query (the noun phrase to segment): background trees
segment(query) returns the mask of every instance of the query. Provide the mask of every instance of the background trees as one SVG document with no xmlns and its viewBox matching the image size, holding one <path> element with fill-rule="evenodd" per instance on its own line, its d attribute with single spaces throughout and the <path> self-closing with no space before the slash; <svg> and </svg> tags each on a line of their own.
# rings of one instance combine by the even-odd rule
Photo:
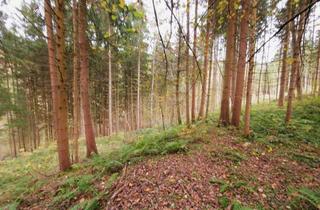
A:
<svg viewBox="0 0 320 210">
<path fill-rule="evenodd" d="M 166 127 L 177 122 L 190 124 L 196 121 L 195 115 L 199 112 L 199 120 L 203 120 L 220 103 L 220 124 L 241 127 L 242 100 L 246 97 L 245 134 L 250 135 L 250 103 L 277 100 L 280 107 L 288 100 L 286 121 L 290 122 L 293 99 L 311 93 L 316 95 L 319 90 L 319 29 L 316 25 L 317 19 L 315 3 L 302 0 L 282 4 L 277 1 L 202 1 L 155 1 L 155 10 L 151 9 L 151 2 L 141 1 L 131 3 L 121 0 L 110 0 L 94 2 L 76 1 L 66 3 L 62 0 L 40 2 L 36 0 L 23 4 L 19 11 L 21 18 L 20 25 L 10 26 L 5 25 L 6 18 L 1 12 L 0 25 L 0 62 L 1 71 L 0 78 L 1 96 L 0 114 L 3 119 L 9 141 L 3 144 L 10 146 L 12 155 L 16 156 L 21 151 L 32 151 L 42 145 L 46 145 L 57 139 L 59 153 L 61 157 L 61 170 L 70 167 L 68 142 L 72 138 L 72 160 L 77 162 L 79 158 L 78 149 L 78 142 L 85 133 L 88 147 L 88 155 L 98 152 L 94 141 L 95 137 L 108 135 L 156 126 Z M 309 30 L 314 23 L 314 30 Z M 190 29 L 194 31 L 190 37 Z M 247 9 L 251 6 L 254 10 Z"/>
</svg>

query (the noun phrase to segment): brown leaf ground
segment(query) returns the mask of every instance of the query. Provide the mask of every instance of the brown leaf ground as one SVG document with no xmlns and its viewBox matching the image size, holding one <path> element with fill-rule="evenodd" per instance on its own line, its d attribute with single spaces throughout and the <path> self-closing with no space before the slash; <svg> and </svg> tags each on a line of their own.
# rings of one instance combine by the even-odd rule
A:
<svg viewBox="0 0 320 210">
<path fill-rule="evenodd" d="M 222 138 L 213 137 L 211 142 L 199 151 L 192 152 L 188 154 L 177 154 L 149 160 L 134 166 L 129 167 L 127 174 L 120 179 L 108 200 L 102 200 L 102 205 L 106 209 L 217 209 L 222 206 L 219 203 L 219 198 L 226 197 L 230 200 L 236 200 L 248 206 L 256 208 L 260 206 L 269 209 L 273 209 L 286 208 L 291 199 L 288 195 L 288 186 L 298 187 L 301 186 L 307 186 L 313 188 L 320 186 L 320 168 L 310 168 L 309 166 L 295 162 L 265 148 L 260 148 L 257 144 L 238 142 L 231 136 Z M 211 179 L 220 181 L 225 183 L 227 190 L 222 190 L 221 184 L 209 183 Z M 235 153 L 244 158 L 242 159 L 236 159 L 231 156 Z"/>
<path fill-rule="evenodd" d="M 199 144 L 186 153 L 169 155 L 151 158 L 142 161 L 125 167 L 122 171 L 120 177 L 108 190 L 99 197 L 99 209 L 221 209 L 226 208 L 231 210 L 231 203 L 235 200 L 245 206 L 249 206 L 253 208 L 276 209 L 282 209 L 289 208 L 290 203 L 293 198 L 289 192 L 290 188 L 308 187 L 312 189 L 320 187 L 320 167 L 311 167 L 303 163 L 294 161 L 287 156 L 286 149 L 273 149 L 262 144 L 240 141 L 232 135 L 226 134 L 220 135 L 212 133 L 209 142 Z M 67 209 L 74 205 L 94 197 L 93 193 L 83 193 L 54 205 L 49 205 L 57 192 L 59 184 L 59 179 L 57 182 L 43 187 L 40 191 L 33 193 L 25 198 L 19 208 L 24 209 Z M 105 176 L 91 184 L 99 193 L 107 190 L 105 184 L 110 176 Z M 319 155 L 319 151 L 311 151 Z"/>
</svg>

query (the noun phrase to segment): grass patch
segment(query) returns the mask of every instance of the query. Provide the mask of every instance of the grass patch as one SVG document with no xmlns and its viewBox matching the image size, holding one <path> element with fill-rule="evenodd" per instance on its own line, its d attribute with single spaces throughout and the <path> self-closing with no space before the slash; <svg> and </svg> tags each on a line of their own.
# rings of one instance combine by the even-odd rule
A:
<svg viewBox="0 0 320 210">
<path fill-rule="evenodd" d="M 284 121 L 286 108 L 280 108 L 274 103 L 269 104 L 265 105 L 254 106 L 252 110 L 251 117 L 251 128 L 253 131 L 253 138 L 261 141 L 268 144 L 280 144 L 288 146 L 301 142 L 309 144 L 318 147 L 320 146 L 320 127 L 319 129 L 320 121 L 320 97 L 316 98 L 311 98 L 300 101 L 294 101 L 295 105 L 293 111 L 293 116 L 291 121 L 287 126 Z"/>
<path fill-rule="evenodd" d="M 99 155 L 78 164 L 74 164 L 71 170 L 62 173 L 58 173 L 58 162 L 56 152 L 56 146 L 53 144 L 46 148 L 41 148 L 32 153 L 26 153 L 15 159 L 0 162 L 0 206 L 8 204 L 17 205 L 23 196 L 39 189 L 44 185 L 53 182 L 61 182 L 50 206 L 57 206 L 65 201 L 69 200 L 80 194 L 90 194 L 97 198 L 98 194 L 92 186 L 92 183 L 104 176 L 111 176 L 112 181 L 108 184 L 110 188 L 112 183 L 118 177 L 113 175 L 121 171 L 125 164 L 131 164 L 141 160 L 146 157 L 158 155 L 163 155 L 188 151 L 188 144 L 192 141 L 194 135 L 202 135 L 195 129 L 189 129 L 182 125 L 169 128 L 165 131 L 158 129 L 148 129 L 128 134 L 121 133 L 110 137 L 97 138 L 97 145 L 99 149 Z M 80 151 L 82 158 L 85 153 L 85 146 L 83 140 L 81 140 Z M 125 141 L 129 134 L 133 140 L 129 142 Z M 84 205 L 94 206 L 95 201 L 91 204 L 80 204 L 85 209 Z"/>
<path fill-rule="evenodd" d="M 320 209 L 320 189 L 312 190 L 308 188 L 301 188 L 299 189 L 291 190 L 291 195 L 293 198 L 290 204 L 290 206 L 294 209 L 306 209 L 315 210 Z"/>
<path fill-rule="evenodd" d="M 226 159 L 231 161 L 235 164 L 239 164 L 242 161 L 247 159 L 246 155 L 245 155 L 239 151 L 235 150 L 236 149 L 223 148 L 223 149 L 211 152 L 211 157 L 221 159 L 219 160 L 224 160 Z"/>
<path fill-rule="evenodd" d="M 320 166 L 320 157 L 314 156 L 311 154 L 304 154 L 292 153 L 291 158 L 299 162 L 306 164 L 311 167 L 315 168 Z"/>
</svg>

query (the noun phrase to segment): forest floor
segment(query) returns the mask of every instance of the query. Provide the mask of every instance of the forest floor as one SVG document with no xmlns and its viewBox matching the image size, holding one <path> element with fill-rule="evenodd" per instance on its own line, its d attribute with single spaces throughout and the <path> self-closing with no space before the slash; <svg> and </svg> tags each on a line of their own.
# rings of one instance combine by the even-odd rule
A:
<svg viewBox="0 0 320 210">
<path fill-rule="evenodd" d="M 252 125 L 253 135 L 249 138 L 244 138 L 239 130 L 232 128 L 225 128 L 217 127 L 217 117 L 213 115 L 206 122 L 198 122 L 189 128 L 182 126 L 169 127 L 165 132 L 155 129 L 147 129 L 137 133 L 124 135 L 98 140 L 98 145 L 101 154 L 76 165 L 68 172 L 51 174 L 45 171 L 39 161 L 31 162 L 32 167 L 19 171 L 32 179 L 11 174 L 11 181 L 4 171 L 17 163 L 13 161 L 20 161 L 20 166 L 29 162 L 25 160 L 12 160 L 8 165 L 0 162 L 0 175 L 6 178 L 0 181 L 0 205 L 10 202 L 5 208 L 10 209 L 163 209 L 320 209 L 320 98 L 313 98 L 296 103 L 292 122 L 286 126 L 283 121 L 285 109 L 280 109 L 274 104 L 256 105 L 252 113 Z M 39 152 L 40 161 L 49 161 L 53 158 Z M 54 147 L 51 152 L 46 154 L 54 154 Z M 22 185 L 21 179 L 25 179 Z"/>
</svg>

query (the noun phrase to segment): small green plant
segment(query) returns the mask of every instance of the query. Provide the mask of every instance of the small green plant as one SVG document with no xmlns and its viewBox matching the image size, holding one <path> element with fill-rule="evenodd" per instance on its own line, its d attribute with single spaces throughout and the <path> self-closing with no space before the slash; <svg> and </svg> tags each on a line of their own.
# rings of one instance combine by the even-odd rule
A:
<svg viewBox="0 0 320 210">
<path fill-rule="evenodd" d="M 296 160 L 296 161 L 304 163 L 311 167 L 317 168 L 320 164 L 320 158 L 312 155 L 305 154 L 301 154 L 293 153 L 292 155 L 292 159 Z"/>
<path fill-rule="evenodd" d="M 88 200 L 86 200 L 80 203 L 75 205 L 71 208 L 69 209 L 72 210 L 94 210 L 99 209 L 99 203 L 97 198 L 96 197 Z"/>
<path fill-rule="evenodd" d="M 232 210 L 254 210 L 252 208 L 244 206 L 240 203 L 237 201 L 233 201 L 232 206 Z"/>
<path fill-rule="evenodd" d="M 219 197 L 218 202 L 221 207 L 225 209 L 226 208 L 227 208 L 230 202 L 231 201 L 227 198 L 229 197 L 223 196 L 221 197 Z"/>
<path fill-rule="evenodd" d="M 320 209 L 320 189 L 312 190 L 308 188 L 299 188 L 301 189 L 294 190 L 290 193 L 293 197 L 293 199 L 291 203 L 291 207 L 295 209 L 308 209 L 312 210 L 313 209 L 315 210 Z"/>
</svg>

